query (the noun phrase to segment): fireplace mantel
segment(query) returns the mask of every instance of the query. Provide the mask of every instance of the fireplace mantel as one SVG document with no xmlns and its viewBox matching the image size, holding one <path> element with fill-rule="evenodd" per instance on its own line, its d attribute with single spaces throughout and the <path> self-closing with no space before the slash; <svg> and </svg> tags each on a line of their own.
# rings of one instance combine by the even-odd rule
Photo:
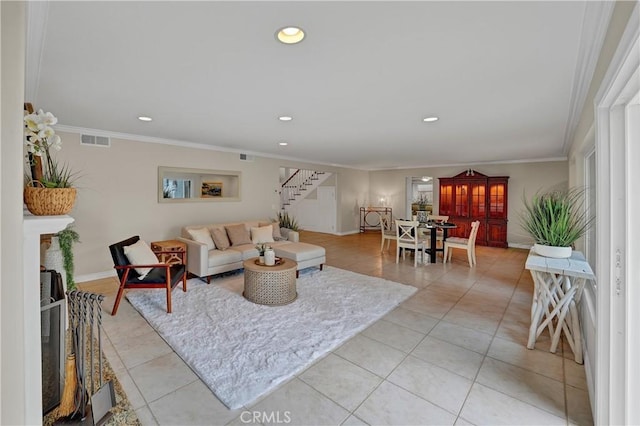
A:
<svg viewBox="0 0 640 426">
<path fill-rule="evenodd" d="M 24 281 L 23 286 L 24 319 L 25 353 L 24 373 L 25 385 L 25 424 L 42 424 L 42 393 L 41 348 L 40 289 L 40 235 L 45 234 L 52 234 L 61 231 L 74 221 L 72 217 L 64 215 L 58 216 L 35 216 L 25 213 L 23 225 L 23 237 L 24 241 L 23 248 Z"/>
</svg>

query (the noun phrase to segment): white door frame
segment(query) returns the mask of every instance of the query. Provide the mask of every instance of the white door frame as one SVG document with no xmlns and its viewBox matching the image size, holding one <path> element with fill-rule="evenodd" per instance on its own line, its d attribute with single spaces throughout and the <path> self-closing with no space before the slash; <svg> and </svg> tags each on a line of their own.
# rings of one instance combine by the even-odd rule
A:
<svg viewBox="0 0 640 426">
<path fill-rule="evenodd" d="M 600 225 L 597 230 L 597 310 L 596 389 L 595 424 L 640 424 L 640 363 L 640 339 L 639 335 L 640 311 L 639 266 L 637 261 L 640 257 L 639 238 L 640 197 L 634 183 L 640 182 L 640 150 L 638 143 L 640 132 L 640 108 L 638 104 L 640 91 L 640 8 L 637 3 L 595 99 L 597 177 L 596 196 L 598 200 L 597 219 Z"/>
<path fill-rule="evenodd" d="M 401 216 L 397 214 L 395 216 L 409 219 L 411 218 L 412 210 L 412 205 L 413 199 L 412 201 L 413 187 L 413 177 L 408 175 L 405 179 L 405 214 Z"/>
</svg>

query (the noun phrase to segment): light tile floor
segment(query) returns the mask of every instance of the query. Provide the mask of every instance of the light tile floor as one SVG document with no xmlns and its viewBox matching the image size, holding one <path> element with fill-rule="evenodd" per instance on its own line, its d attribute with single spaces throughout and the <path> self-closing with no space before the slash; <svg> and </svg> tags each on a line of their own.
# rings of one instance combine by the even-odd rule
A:
<svg viewBox="0 0 640 426">
<path fill-rule="evenodd" d="M 569 424 L 588 425 L 593 423 L 583 367 L 575 363 L 566 344 L 557 354 L 548 353 L 549 336 L 541 336 L 534 351 L 526 349 L 532 289 L 532 277 L 524 268 L 527 251 L 517 249 L 477 248 L 478 266 L 469 269 L 465 252 L 455 251 L 452 264 L 420 264 L 414 269 L 411 256 L 395 264 L 395 245 L 391 243 L 391 250 L 380 253 L 380 235 L 373 232 L 342 237 L 302 231 L 302 241 L 323 245 L 327 249 L 327 265 L 412 285 L 419 289 L 416 294 L 386 316 L 289 381 L 244 410 L 228 410 L 130 305 L 124 298 L 117 316 L 104 315 L 105 352 L 143 425 L 215 425 L 236 424 L 363 425 L 491 424 Z M 108 294 L 103 307 L 110 314 L 118 281 L 113 278 L 80 284 L 81 289 Z"/>
</svg>

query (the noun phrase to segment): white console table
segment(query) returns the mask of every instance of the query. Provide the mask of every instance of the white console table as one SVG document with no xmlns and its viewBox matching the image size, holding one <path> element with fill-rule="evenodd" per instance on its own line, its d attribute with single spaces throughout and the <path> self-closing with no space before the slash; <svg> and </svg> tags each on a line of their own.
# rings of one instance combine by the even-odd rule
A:
<svg viewBox="0 0 640 426">
<path fill-rule="evenodd" d="M 563 331 L 573 352 L 576 362 L 582 364 L 583 360 L 581 331 L 578 312 L 576 307 L 580 300 L 586 280 L 594 280 L 595 277 L 590 266 L 581 252 L 573 251 L 572 256 L 566 259 L 559 259 L 540 256 L 531 250 L 527 259 L 525 268 L 531 271 L 534 283 L 534 291 L 531 312 L 531 322 L 527 347 L 533 350 L 536 340 L 545 328 L 549 329 L 551 340 L 550 352 L 555 353 Z"/>
</svg>

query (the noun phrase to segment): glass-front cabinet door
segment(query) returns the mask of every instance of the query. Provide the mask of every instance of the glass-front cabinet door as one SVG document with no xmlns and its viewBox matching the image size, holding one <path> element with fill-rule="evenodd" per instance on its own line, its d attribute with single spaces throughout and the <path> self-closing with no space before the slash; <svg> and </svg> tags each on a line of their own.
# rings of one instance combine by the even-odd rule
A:
<svg viewBox="0 0 640 426">
<path fill-rule="evenodd" d="M 455 216 L 464 217 L 468 217 L 469 215 L 468 184 L 455 184 Z"/>
<path fill-rule="evenodd" d="M 489 218 L 495 218 L 506 219 L 507 215 L 507 181 L 498 181 L 494 180 L 489 183 L 489 210 L 488 214 Z"/>
<path fill-rule="evenodd" d="M 449 181 L 442 179 L 440 184 L 439 203 L 439 215 L 451 215 L 453 211 L 453 184 Z"/>
<path fill-rule="evenodd" d="M 481 218 L 485 217 L 486 213 L 486 184 L 484 183 L 471 184 L 471 218 Z"/>
</svg>

